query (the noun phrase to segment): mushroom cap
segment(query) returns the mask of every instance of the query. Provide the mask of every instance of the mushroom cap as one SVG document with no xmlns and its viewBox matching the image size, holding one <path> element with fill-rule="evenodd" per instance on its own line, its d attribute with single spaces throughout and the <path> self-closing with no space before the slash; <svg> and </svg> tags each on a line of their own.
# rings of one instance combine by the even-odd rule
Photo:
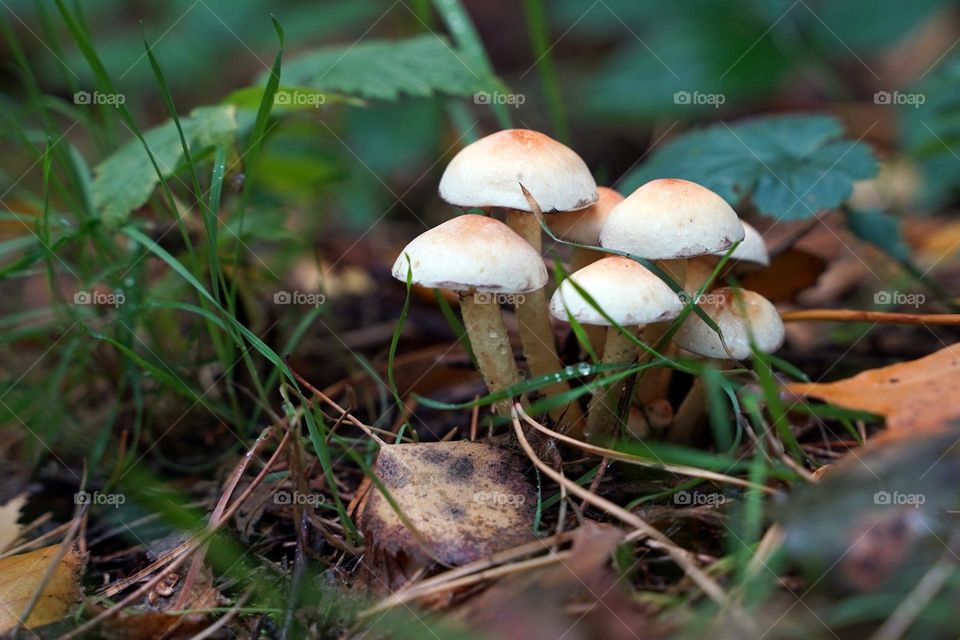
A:
<svg viewBox="0 0 960 640">
<path fill-rule="evenodd" d="M 744 239 L 744 230 L 735 212 L 724 199 L 709 189 L 689 181 L 677 179 L 657 179 L 644 184 L 611 211 L 600 235 L 600 246 L 628 252 L 648 259 L 681 259 L 727 250 L 733 243 Z"/>
<path fill-rule="evenodd" d="M 495 219 L 481 215 L 465 214 L 451 219 L 421 234 L 408 244 L 393 265 L 392 276 L 406 283 L 408 267 L 407 256 L 412 273 L 412 282 L 425 287 L 486 292 L 521 293 L 541 289 L 547 282 L 547 272 L 543 259 L 537 251 L 505 224 Z"/>
<path fill-rule="evenodd" d="M 591 296 L 596 303 L 618 324 L 624 326 L 634 326 L 673 319 L 678 316 L 683 306 L 679 297 L 659 278 L 639 263 L 621 256 L 610 256 L 599 260 L 575 272 L 562 282 L 552 297 L 549 310 L 553 316 L 564 321 L 568 320 L 567 311 L 580 323 L 591 325 L 610 326 L 609 322 L 573 287 L 572 280 Z"/>
<path fill-rule="evenodd" d="M 465 147 L 450 161 L 440 181 L 439 194 L 442 199 L 451 204 L 462 207 L 499 207 L 530 212 L 530 207 L 520 188 L 520 183 L 532 194 L 544 213 L 580 210 L 593 204 L 598 198 L 596 184 L 584 161 L 570 148 L 539 132 L 523 129 L 509 129 L 491 134 Z"/>
<path fill-rule="evenodd" d="M 734 289 L 723 287 L 704 294 L 698 304 L 718 326 L 734 359 L 746 359 L 751 355 L 750 342 L 751 333 L 758 350 L 767 353 L 775 352 L 783 343 L 785 334 L 781 318 L 773 304 L 758 293 L 741 289 Z M 673 338 L 677 345 L 701 356 L 722 359 L 730 359 L 730 355 L 724 349 L 719 337 L 697 314 L 692 312 Z"/>
<path fill-rule="evenodd" d="M 624 196 L 611 188 L 598 186 L 597 191 L 599 197 L 596 203 L 581 211 L 559 213 L 549 216 L 546 220 L 553 233 L 562 239 L 572 242 L 595 246 L 599 244 L 600 233 L 607 218 L 615 206 L 624 200 Z"/>
<path fill-rule="evenodd" d="M 731 255 L 731 260 L 754 263 L 764 266 L 769 266 L 770 261 L 770 257 L 762 235 L 751 225 L 745 222 L 741 221 L 744 231 L 744 238 Z M 723 256 L 726 252 L 726 250 L 714 252 L 714 255 Z"/>
</svg>

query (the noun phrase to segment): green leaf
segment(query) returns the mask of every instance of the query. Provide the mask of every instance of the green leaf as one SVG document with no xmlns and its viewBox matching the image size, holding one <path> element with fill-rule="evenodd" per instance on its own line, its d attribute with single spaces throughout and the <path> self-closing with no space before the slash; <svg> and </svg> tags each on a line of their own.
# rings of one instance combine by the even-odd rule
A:
<svg viewBox="0 0 960 640">
<path fill-rule="evenodd" d="M 429 34 L 403 40 L 374 40 L 344 47 L 328 48 L 309 53 L 285 63 L 283 74 L 284 84 L 374 99 L 395 100 L 402 94 L 426 97 L 439 93 L 454 95 L 467 95 L 493 86 L 494 82 L 489 75 L 471 69 L 464 54 L 455 49 L 444 39 Z"/>
<path fill-rule="evenodd" d="M 140 140 L 132 140 L 112 154 L 96 167 L 92 190 L 94 204 L 106 224 L 114 228 L 125 222 L 130 212 L 143 205 L 150 197 L 160 180 Z M 235 147 L 238 131 L 235 106 L 214 106 L 197 108 L 189 117 L 180 119 L 184 136 L 195 158 L 205 148 L 213 146 Z M 164 177 L 172 176 L 184 161 L 183 149 L 176 124 L 171 120 L 146 132 L 144 136 Z"/>
<path fill-rule="evenodd" d="M 734 206 L 747 196 L 760 214 L 790 220 L 812 217 L 818 210 L 839 206 L 849 197 L 854 181 L 872 177 L 877 171 L 876 159 L 867 144 L 844 139 L 841 124 L 833 117 L 821 115 L 766 116 L 744 121 L 731 126 L 724 123 L 693 131 L 678 137 L 657 150 L 646 163 L 626 177 L 623 188 L 629 192 L 648 181 L 657 178 L 683 178 L 697 182 L 715 191 Z"/>
<path fill-rule="evenodd" d="M 859 238 L 876 246 L 895 259 L 903 261 L 909 260 L 910 252 L 900 235 L 900 222 L 896 217 L 877 209 L 861 211 L 851 210 L 847 212 L 847 223 L 851 231 Z"/>
</svg>

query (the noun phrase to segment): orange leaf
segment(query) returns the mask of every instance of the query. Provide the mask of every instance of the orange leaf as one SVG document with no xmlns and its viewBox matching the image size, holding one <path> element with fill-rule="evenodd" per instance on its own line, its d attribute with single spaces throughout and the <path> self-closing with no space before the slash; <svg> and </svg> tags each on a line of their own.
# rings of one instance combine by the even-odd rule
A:
<svg viewBox="0 0 960 640">
<path fill-rule="evenodd" d="M 936 430 L 952 421 L 960 419 L 960 342 L 922 358 L 862 372 L 854 377 L 830 383 L 794 383 L 787 385 L 787 389 L 799 395 L 810 396 L 850 409 L 861 410 L 885 416 L 889 435 L 894 437 L 919 432 Z"/>
</svg>

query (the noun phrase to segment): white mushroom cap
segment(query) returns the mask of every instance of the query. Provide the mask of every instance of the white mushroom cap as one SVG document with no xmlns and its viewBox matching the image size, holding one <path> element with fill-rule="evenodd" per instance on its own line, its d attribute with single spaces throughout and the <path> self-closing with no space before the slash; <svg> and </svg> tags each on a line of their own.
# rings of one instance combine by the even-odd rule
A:
<svg viewBox="0 0 960 640">
<path fill-rule="evenodd" d="M 547 270 L 540 254 L 502 222 L 487 216 L 468 214 L 453 218 L 423 233 L 408 244 L 393 265 L 392 276 L 406 283 L 408 267 L 412 269 L 412 282 L 426 287 L 487 292 L 520 293 L 541 289 L 547 282 Z"/>
<path fill-rule="evenodd" d="M 487 136 L 465 147 L 449 163 L 440 181 L 439 194 L 442 199 L 451 204 L 462 207 L 500 207 L 530 212 L 530 207 L 520 188 L 520 183 L 532 194 L 544 213 L 556 211 L 574 211 L 590 206 L 598 199 L 596 184 L 584 161 L 570 148 L 541 133 L 524 129 L 503 130 Z"/>
<path fill-rule="evenodd" d="M 562 239 L 572 242 L 595 246 L 599 244 L 600 233 L 607 218 L 615 206 L 624 200 L 624 196 L 609 187 L 598 187 L 597 192 L 599 197 L 596 203 L 586 209 L 579 211 L 553 214 L 545 219 L 553 233 Z"/>
<path fill-rule="evenodd" d="M 624 326 L 634 326 L 673 319 L 679 314 L 683 306 L 679 297 L 659 278 L 640 264 L 630 259 L 619 256 L 611 256 L 599 260 L 574 273 L 562 282 L 552 297 L 549 310 L 553 316 L 562 320 L 568 320 L 567 311 L 582 324 L 607 326 L 611 324 L 573 287 L 572 280 L 592 297 L 596 304 L 604 310 L 617 324 Z"/>
<path fill-rule="evenodd" d="M 631 253 L 648 259 L 681 259 L 725 250 L 744 237 L 744 231 L 736 214 L 723 198 L 707 188 L 689 181 L 677 179 L 657 179 L 643 185 L 615 207 L 609 216 L 600 236 L 600 246 Z"/>
<path fill-rule="evenodd" d="M 703 295 L 698 304 L 718 326 L 734 359 L 746 359 L 751 355 L 750 339 L 751 333 L 758 350 L 767 353 L 775 352 L 782 345 L 785 335 L 783 323 L 774 305 L 760 294 L 743 289 L 720 288 Z M 705 357 L 724 359 L 730 359 L 717 334 L 696 313 L 691 313 L 674 337 L 675 343 L 682 348 Z"/>
<path fill-rule="evenodd" d="M 731 260 L 747 262 L 753 263 L 769 267 L 770 257 L 764 240 L 760 233 L 751 225 L 745 222 L 741 221 L 744 231 L 744 238 L 731 255 Z M 714 252 L 714 255 L 722 256 L 727 252 L 725 250 Z"/>
</svg>

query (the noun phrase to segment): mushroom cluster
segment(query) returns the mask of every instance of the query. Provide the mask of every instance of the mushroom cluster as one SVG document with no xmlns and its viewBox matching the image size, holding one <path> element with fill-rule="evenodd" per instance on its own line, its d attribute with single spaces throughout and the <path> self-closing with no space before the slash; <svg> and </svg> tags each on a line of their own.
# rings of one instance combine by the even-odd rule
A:
<svg viewBox="0 0 960 640">
<path fill-rule="evenodd" d="M 573 150 L 543 134 L 528 130 L 502 130 L 468 145 L 451 160 L 440 181 L 439 197 L 465 211 L 413 240 L 399 256 L 392 270 L 396 278 L 429 287 L 451 289 L 459 293 L 462 317 L 489 392 L 503 391 L 521 379 L 499 302 L 514 304 L 517 328 L 527 368 L 533 376 L 550 376 L 562 368 L 551 320 L 583 324 L 591 347 L 606 366 L 602 371 L 626 371 L 655 346 L 669 359 L 681 350 L 714 361 L 747 359 L 753 349 L 771 352 L 783 342 L 783 327 L 774 306 L 757 293 L 735 289 L 715 289 L 697 313 L 690 313 L 672 341 L 663 339 L 691 296 L 706 289 L 721 257 L 731 252 L 728 271 L 762 268 L 770 262 L 761 234 L 740 219 L 724 198 L 694 182 L 673 178 L 652 180 L 625 197 L 609 187 L 598 187 L 585 163 Z M 671 369 L 651 362 L 637 382 L 633 396 L 627 392 L 633 382 L 629 375 L 610 375 L 595 384 L 585 420 L 578 403 L 553 408 L 550 415 L 561 431 L 599 443 L 618 437 L 634 402 L 641 408 L 665 405 Z M 547 305 L 547 270 L 543 257 L 542 233 L 545 224 L 553 237 L 574 245 L 568 277 L 559 284 Z M 671 438 L 688 435 L 703 411 L 698 379 L 676 412 L 683 425 Z M 558 378 L 541 389 L 545 396 L 563 394 L 570 386 Z M 494 405 L 498 412 L 508 411 L 510 399 Z M 661 276 L 644 267 L 652 260 Z M 481 209 L 484 216 L 465 212 L 470 209 Z M 493 217 L 499 211 L 505 223 Z M 712 318 L 710 326 L 700 316 Z"/>
</svg>

